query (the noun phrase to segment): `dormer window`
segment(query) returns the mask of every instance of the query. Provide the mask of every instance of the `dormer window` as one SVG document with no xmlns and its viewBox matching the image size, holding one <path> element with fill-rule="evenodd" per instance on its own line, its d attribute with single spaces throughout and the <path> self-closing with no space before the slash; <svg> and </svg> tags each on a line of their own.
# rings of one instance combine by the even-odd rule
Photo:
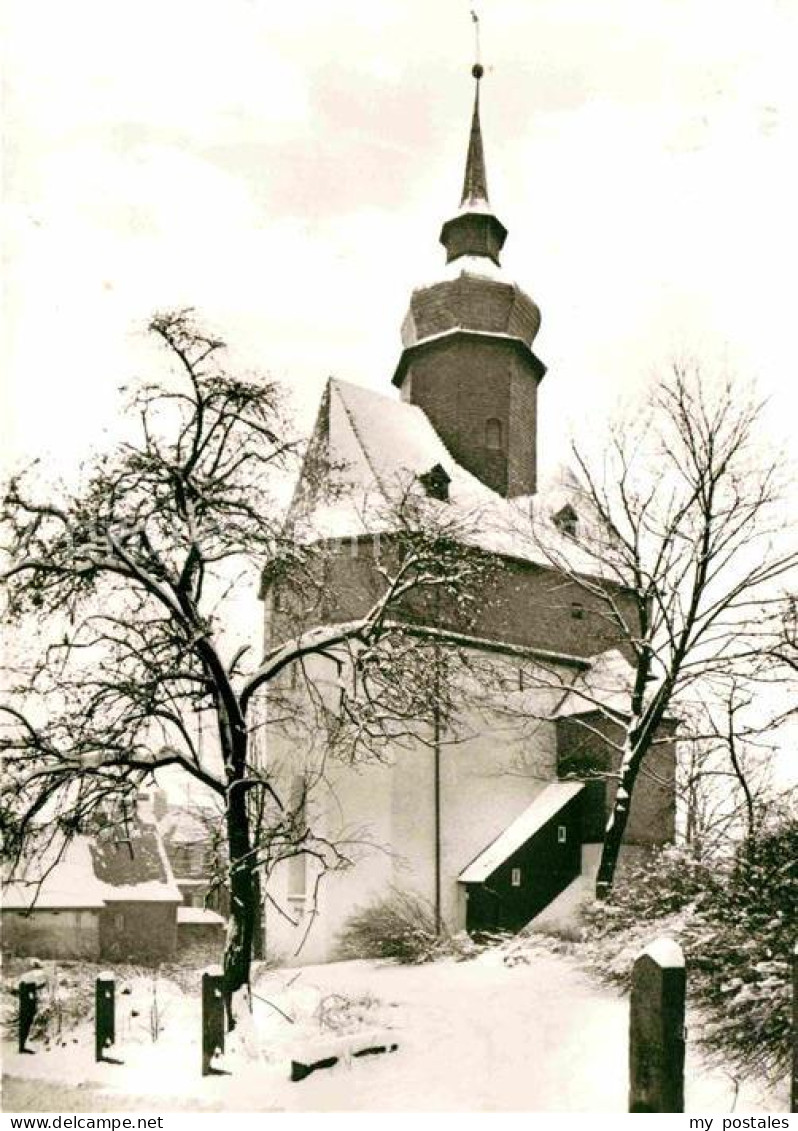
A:
<svg viewBox="0 0 798 1131">
<path fill-rule="evenodd" d="M 417 476 L 428 497 L 445 502 L 449 502 L 449 490 L 451 479 L 447 472 L 440 464 L 436 464 L 429 471 Z"/>
<path fill-rule="evenodd" d="M 496 418 L 489 418 L 485 424 L 485 446 L 488 450 L 501 451 L 503 446 L 503 431 L 501 419 Z"/>
<path fill-rule="evenodd" d="M 569 537 L 574 538 L 577 536 L 579 522 L 577 514 L 570 504 L 566 504 L 561 510 L 554 515 L 553 520 L 559 531 Z"/>
</svg>

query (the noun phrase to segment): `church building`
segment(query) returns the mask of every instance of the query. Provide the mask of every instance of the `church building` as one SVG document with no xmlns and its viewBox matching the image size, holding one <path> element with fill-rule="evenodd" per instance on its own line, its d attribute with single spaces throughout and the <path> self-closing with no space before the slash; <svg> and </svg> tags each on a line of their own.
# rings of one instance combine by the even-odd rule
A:
<svg viewBox="0 0 798 1131">
<path fill-rule="evenodd" d="M 402 484 L 410 483 L 444 509 L 481 516 L 468 540 L 498 565 L 465 627 L 428 619 L 415 629 L 475 659 L 449 722 L 400 742 L 380 760 L 327 758 L 324 733 L 313 733 L 307 686 L 288 673 L 281 689 L 309 719 L 306 742 L 269 730 L 269 763 L 307 809 L 308 827 L 343 848 L 351 864 L 321 876 L 312 857 L 297 855 L 278 864 L 267 881 L 266 952 L 304 963 L 333 959 L 341 932 L 353 913 L 397 890 L 421 896 L 448 931 L 517 930 L 542 916 L 567 921 L 591 887 L 616 786 L 619 724 L 631 672 L 625 641 L 609 618 L 595 586 L 580 584 L 580 577 L 598 576 L 595 556 L 580 556 L 580 538 L 595 534 L 595 517 L 575 475 L 561 469 L 547 482 L 538 483 L 537 405 L 547 369 L 534 350 L 542 316 L 533 298 L 503 272 L 501 254 L 508 232 L 490 204 L 480 119 L 481 65 L 473 68 L 475 95 L 460 207 L 440 230 L 446 259 L 437 281 L 413 291 L 401 330 L 401 354 L 382 394 L 332 378 L 325 390 L 290 518 L 330 548 L 323 621 L 349 621 L 367 610 L 383 512 Z M 667 728 L 637 784 L 625 837 L 626 858 L 673 839 L 675 747 Z M 263 589 L 267 647 L 273 647 L 287 631 L 285 584 L 265 571 Z M 340 662 L 316 658 L 303 674 L 328 696 L 342 679 Z M 634 624 L 632 597 L 616 584 L 613 602 Z M 490 695 L 467 683 L 479 670 L 492 672 Z M 318 488 L 319 465 L 336 488 L 328 494 Z M 572 564 L 566 572 L 556 565 L 559 553 Z"/>
</svg>

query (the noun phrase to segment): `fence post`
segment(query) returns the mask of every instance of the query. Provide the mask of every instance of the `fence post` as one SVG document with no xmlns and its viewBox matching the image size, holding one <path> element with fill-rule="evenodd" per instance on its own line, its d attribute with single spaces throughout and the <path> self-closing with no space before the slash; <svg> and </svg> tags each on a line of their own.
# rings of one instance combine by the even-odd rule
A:
<svg viewBox="0 0 798 1131">
<path fill-rule="evenodd" d="M 30 1050 L 26 1048 L 27 1042 L 37 1010 L 38 987 L 41 979 L 41 974 L 35 970 L 21 976 L 18 987 L 19 1007 L 18 1048 L 20 1054 Z"/>
<path fill-rule="evenodd" d="M 790 1112 L 798 1112 L 798 941 L 792 949 L 792 1085 L 790 1097 Z"/>
<path fill-rule="evenodd" d="M 224 1014 L 223 977 L 220 968 L 213 968 L 203 973 L 202 980 L 202 1076 L 212 1074 L 212 1061 L 215 1055 L 224 1052 L 225 1021 Z"/>
<path fill-rule="evenodd" d="M 641 953 L 633 967 L 630 1010 L 629 1071 L 630 1076 L 629 1111 L 633 1113 L 675 1113 L 684 1111 L 685 1005 L 685 970 L 683 953 L 678 943 L 666 938 L 659 938 Z"/>
<path fill-rule="evenodd" d="M 103 972 L 96 978 L 95 989 L 95 1061 L 103 1061 L 107 1049 L 115 1044 L 115 979 L 113 973 Z"/>
</svg>

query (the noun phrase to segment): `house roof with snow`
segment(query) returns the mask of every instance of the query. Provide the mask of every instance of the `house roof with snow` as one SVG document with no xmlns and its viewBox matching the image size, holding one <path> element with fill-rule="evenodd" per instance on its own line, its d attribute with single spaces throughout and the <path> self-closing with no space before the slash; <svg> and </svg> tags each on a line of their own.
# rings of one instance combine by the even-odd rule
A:
<svg viewBox="0 0 798 1131">
<path fill-rule="evenodd" d="M 122 837 L 116 829 L 113 835 L 101 835 L 91 842 L 90 848 L 94 873 L 98 880 L 105 885 L 105 901 L 182 902 L 182 897 L 176 885 L 162 839 L 155 825 L 136 818 L 130 824 Z"/>
<path fill-rule="evenodd" d="M 5 910 L 26 910 L 33 905 L 40 910 L 69 909 L 102 909 L 105 905 L 105 885 L 96 878 L 93 870 L 89 839 L 85 837 L 77 837 L 62 848 L 60 860 L 56 848 L 46 850 L 25 867 L 19 880 L 3 885 L 2 904 Z"/>
<path fill-rule="evenodd" d="M 558 782 L 547 786 L 521 814 L 459 874 L 458 881 L 464 883 L 482 883 L 489 877 L 584 788 L 583 782 Z"/>
<path fill-rule="evenodd" d="M 53 843 L 26 864 L 20 876 L 3 887 L 3 908 L 10 910 L 99 909 L 118 902 L 157 903 L 182 903 L 182 896 L 176 884 L 156 826 L 133 820 L 124 838 L 106 833 L 98 839 L 80 836 L 59 845 Z"/>
</svg>

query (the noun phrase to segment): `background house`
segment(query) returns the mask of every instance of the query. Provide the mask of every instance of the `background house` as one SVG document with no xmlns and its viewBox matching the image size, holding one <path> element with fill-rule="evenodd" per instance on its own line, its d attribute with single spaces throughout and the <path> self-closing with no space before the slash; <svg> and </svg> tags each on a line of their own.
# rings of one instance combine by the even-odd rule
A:
<svg viewBox="0 0 798 1131">
<path fill-rule="evenodd" d="M 3 948 L 7 952 L 53 958 L 83 958 L 154 963 L 174 958 L 177 947 L 177 912 L 182 896 L 176 884 L 156 826 L 133 816 L 124 829 L 110 828 L 94 837 L 78 836 L 59 851 L 54 845 L 41 857 L 29 862 L 21 878 L 3 888 Z"/>
<path fill-rule="evenodd" d="M 224 918 L 229 915 L 229 892 L 226 875 L 227 855 L 223 814 L 210 804 L 195 802 L 180 803 L 169 799 L 165 791 L 153 788 L 150 792 L 150 801 L 176 883 L 182 895 L 184 907 L 209 911 Z"/>
</svg>

